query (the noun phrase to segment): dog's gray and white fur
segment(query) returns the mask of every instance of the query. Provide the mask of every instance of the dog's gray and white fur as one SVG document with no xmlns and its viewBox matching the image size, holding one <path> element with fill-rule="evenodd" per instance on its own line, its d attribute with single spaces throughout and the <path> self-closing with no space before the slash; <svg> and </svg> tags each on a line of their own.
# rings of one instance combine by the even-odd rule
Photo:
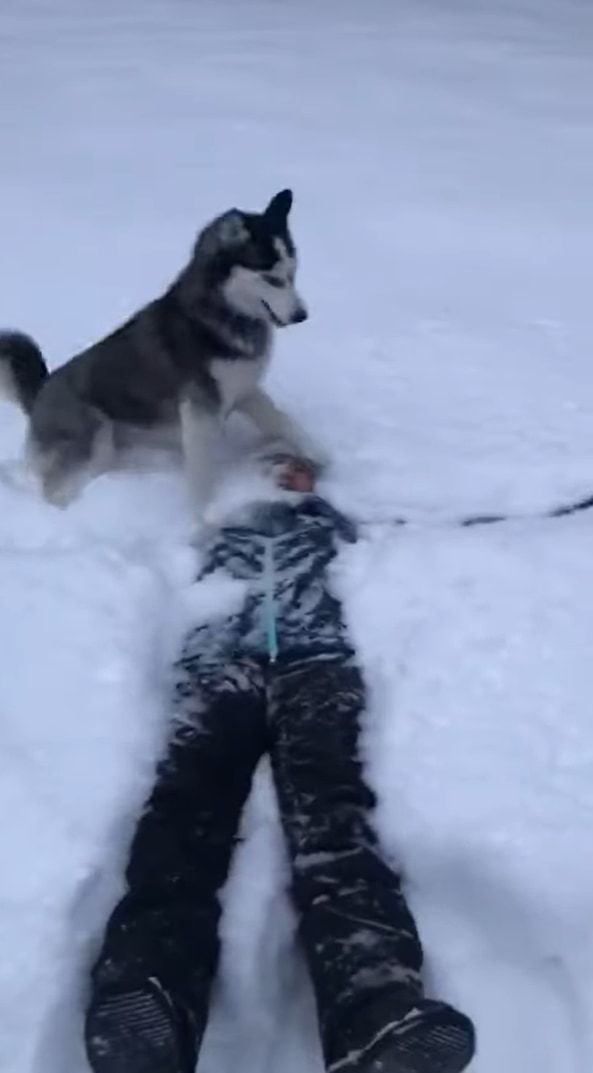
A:
<svg viewBox="0 0 593 1073">
<path fill-rule="evenodd" d="M 322 462 L 318 448 L 290 418 L 279 410 L 259 385 L 271 357 L 273 328 L 302 322 L 308 314 L 295 288 L 296 251 L 287 225 L 293 194 L 286 189 L 275 196 L 261 215 L 232 209 L 211 222 L 198 236 L 190 261 L 165 294 L 142 309 L 116 331 L 49 374 L 38 346 L 26 336 L 15 332 L 0 333 L 0 386 L 29 414 L 28 457 L 41 482 L 46 499 L 62 507 L 72 500 L 90 478 L 111 468 L 122 448 L 159 434 L 180 439 L 195 504 L 201 509 L 207 504 L 216 481 L 215 446 L 223 418 L 236 408 L 250 417 L 267 438 L 282 440 L 297 454 Z"/>
</svg>

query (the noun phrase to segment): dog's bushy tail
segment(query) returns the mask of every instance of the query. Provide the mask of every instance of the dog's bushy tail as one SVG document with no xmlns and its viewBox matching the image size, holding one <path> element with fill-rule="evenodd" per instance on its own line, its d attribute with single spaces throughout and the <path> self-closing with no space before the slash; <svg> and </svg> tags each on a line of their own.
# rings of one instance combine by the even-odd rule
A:
<svg viewBox="0 0 593 1073">
<path fill-rule="evenodd" d="M 18 403 L 27 414 L 30 412 L 40 389 L 49 375 L 47 366 L 38 345 L 27 335 L 17 332 L 0 332 L 0 395 Z"/>
</svg>

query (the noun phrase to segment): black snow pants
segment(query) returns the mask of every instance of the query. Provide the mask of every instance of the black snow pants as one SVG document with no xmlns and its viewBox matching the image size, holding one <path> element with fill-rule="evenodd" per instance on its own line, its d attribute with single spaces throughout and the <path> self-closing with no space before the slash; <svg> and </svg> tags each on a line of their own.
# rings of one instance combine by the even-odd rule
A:
<svg viewBox="0 0 593 1073">
<path fill-rule="evenodd" d="M 179 1008 L 189 1012 L 196 1050 L 206 1023 L 210 990 L 218 959 L 219 891 L 226 878 L 241 813 L 258 759 L 268 751 L 292 869 L 292 894 L 300 922 L 300 934 L 316 997 L 322 1043 L 328 1068 L 347 1068 L 338 1041 L 355 1011 L 378 994 L 402 998 L 402 1008 L 420 993 L 421 945 L 397 876 L 382 858 L 369 819 L 375 800 L 362 775 L 358 749 L 360 720 L 365 708 L 365 688 L 342 618 L 341 608 L 328 583 L 327 570 L 340 539 L 353 537 L 347 522 L 322 500 L 309 496 L 298 505 L 266 504 L 247 521 L 222 529 L 208 552 L 204 576 L 218 571 L 244 582 L 242 605 L 226 618 L 197 627 L 188 636 L 176 670 L 173 735 L 134 837 L 127 872 L 128 891 L 109 920 L 101 953 L 93 971 L 94 990 L 131 981 L 155 980 Z"/>
</svg>

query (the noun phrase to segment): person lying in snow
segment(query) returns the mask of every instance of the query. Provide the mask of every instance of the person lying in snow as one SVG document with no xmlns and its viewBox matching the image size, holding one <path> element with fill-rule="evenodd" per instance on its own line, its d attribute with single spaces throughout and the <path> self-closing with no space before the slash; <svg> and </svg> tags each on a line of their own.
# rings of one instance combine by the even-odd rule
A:
<svg viewBox="0 0 593 1073">
<path fill-rule="evenodd" d="M 468 1018 L 445 1003 L 424 997 L 421 974 L 423 954 L 415 923 L 401 891 L 400 878 L 383 859 L 372 827 L 373 793 L 365 783 L 358 754 L 359 723 L 365 709 L 365 686 L 342 617 L 341 605 L 328 584 L 327 569 L 342 540 L 355 540 L 354 527 L 327 502 L 313 494 L 314 476 L 306 463 L 274 454 L 266 459 L 280 485 L 306 493 L 252 504 L 239 515 L 228 517 L 208 544 L 201 579 L 219 571 L 245 583 L 243 605 L 225 619 L 199 625 L 189 632 L 176 668 L 174 730 L 153 791 L 136 829 L 127 870 L 127 892 L 110 918 L 99 957 L 94 967 L 84 1035 L 88 1057 L 94 1073 L 193 1073 L 208 1015 L 209 995 L 218 960 L 219 891 L 226 879 L 241 813 L 256 764 L 266 750 L 269 754 L 292 870 L 292 895 L 300 920 L 300 934 L 315 993 L 324 1060 L 328 1073 L 458 1073 L 470 1062 L 476 1046 L 473 1025 Z"/>
</svg>

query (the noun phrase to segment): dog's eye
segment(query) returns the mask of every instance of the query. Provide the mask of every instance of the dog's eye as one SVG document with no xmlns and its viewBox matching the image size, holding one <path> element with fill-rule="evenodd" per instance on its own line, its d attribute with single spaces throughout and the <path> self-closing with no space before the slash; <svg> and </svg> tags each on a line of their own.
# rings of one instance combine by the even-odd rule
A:
<svg viewBox="0 0 593 1073">
<path fill-rule="evenodd" d="M 276 277 L 268 273 L 263 273 L 262 277 L 264 281 L 274 288 L 281 289 L 285 285 L 283 281 L 280 280 Z"/>
</svg>

